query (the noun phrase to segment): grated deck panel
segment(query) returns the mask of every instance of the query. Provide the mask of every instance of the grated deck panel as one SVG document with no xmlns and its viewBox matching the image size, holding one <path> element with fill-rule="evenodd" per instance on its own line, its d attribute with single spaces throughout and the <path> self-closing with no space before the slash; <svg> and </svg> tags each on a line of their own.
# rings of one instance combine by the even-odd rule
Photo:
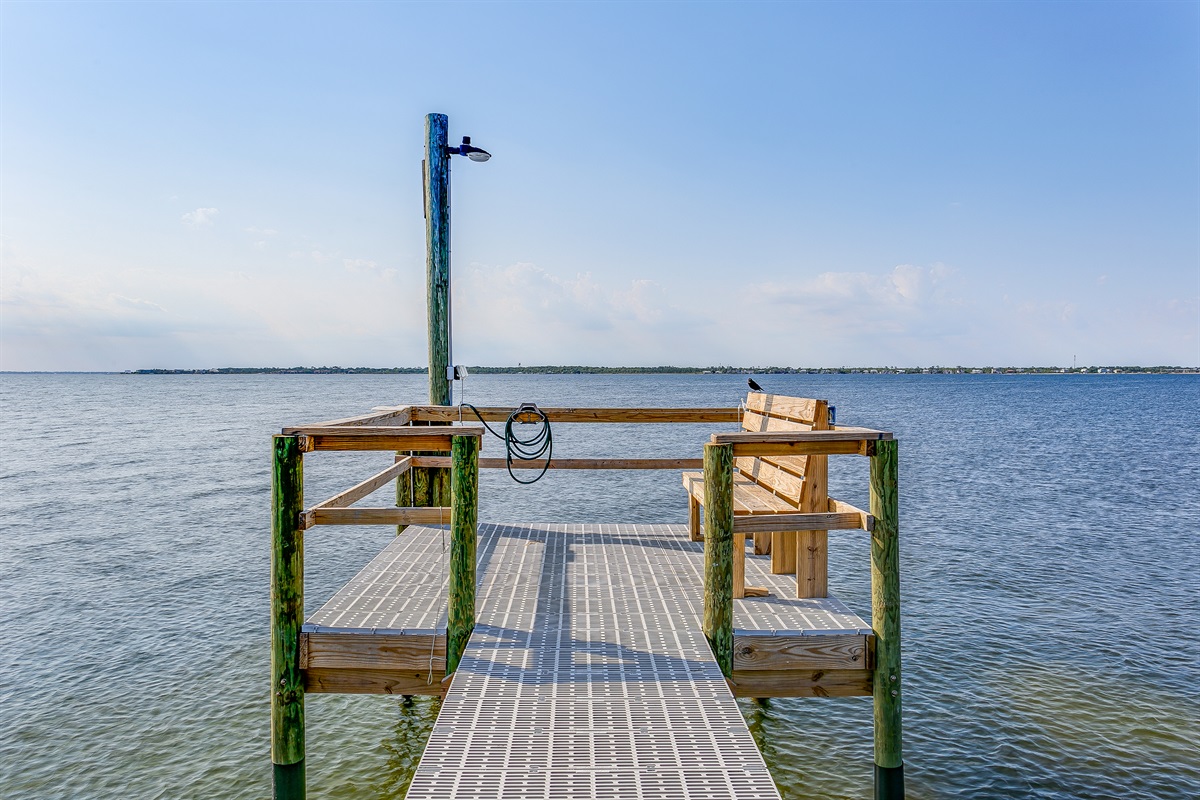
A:
<svg viewBox="0 0 1200 800">
<path fill-rule="evenodd" d="M 407 795 L 410 800 L 429 798 L 778 798 L 777 791 L 702 634 L 693 596 L 699 578 L 684 539 L 664 526 L 615 525 L 480 526 L 480 544 L 498 539 L 506 544 L 481 550 L 482 597 L 476 626 Z"/>
<path fill-rule="evenodd" d="M 479 525 L 477 624 L 406 797 L 415 800 L 431 798 L 780 798 L 701 631 L 703 544 L 690 541 L 680 525 Z M 445 576 L 442 529 L 414 526 L 398 537 L 308 621 L 305 630 L 373 630 L 419 634 L 445 630 Z M 768 585 L 773 597 L 735 600 L 735 627 L 756 634 L 869 632 L 868 626 L 836 599 L 794 600 L 794 576 L 771 575 L 767 558 L 747 556 L 747 585 Z"/>
</svg>

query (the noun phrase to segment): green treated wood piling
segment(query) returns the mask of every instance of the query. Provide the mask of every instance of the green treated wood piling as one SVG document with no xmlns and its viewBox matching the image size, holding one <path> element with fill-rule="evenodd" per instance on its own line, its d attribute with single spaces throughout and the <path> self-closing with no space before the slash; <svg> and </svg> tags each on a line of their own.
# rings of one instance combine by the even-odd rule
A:
<svg viewBox="0 0 1200 800">
<path fill-rule="evenodd" d="M 733 647 L 733 579 L 732 572 L 733 550 L 733 447 L 727 444 L 706 444 L 703 457 L 705 502 L 704 555 L 704 607 L 703 628 L 715 658 L 727 678 L 732 677 Z"/>
<path fill-rule="evenodd" d="M 425 195 L 424 199 L 427 239 L 427 293 L 429 361 L 429 402 L 434 405 L 451 405 L 451 381 L 447 378 L 450 361 L 450 221 L 449 192 L 448 117 L 442 114 L 427 114 L 426 120 Z"/>
<path fill-rule="evenodd" d="M 875 637 L 875 661 L 873 675 L 875 765 L 875 800 L 904 800 L 904 788 L 902 748 L 902 720 L 898 492 L 898 450 L 896 440 L 874 442 L 875 450 L 870 461 L 870 512 L 876 518 L 871 540 L 872 626 Z"/>
<path fill-rule="evenodd" d="M 475 625 L 476 554 L 479 438 L 474 436 L 456 436 L 452 438 L 451 463 L 452 504 L 451 517 L 451 545 L 449 571 L 446 659 L 446 673 L 451 675 L 456 669 Z"/>
<path fill-rule="evenodd" d="M 276 435 L 273 440 L 272 541 L 271 574 L 271 707 L 272 711 L 271 748 L 273 767 L 273 793 L 275 800 L 302 800 L 305 796 L 305 744 L 304 689 L 300 663 L 300 642 L 303 619 L 303 531 L 300 526 L 300 514 L 303 508 L 303 456 L 299 437 Z"/>
</svg>

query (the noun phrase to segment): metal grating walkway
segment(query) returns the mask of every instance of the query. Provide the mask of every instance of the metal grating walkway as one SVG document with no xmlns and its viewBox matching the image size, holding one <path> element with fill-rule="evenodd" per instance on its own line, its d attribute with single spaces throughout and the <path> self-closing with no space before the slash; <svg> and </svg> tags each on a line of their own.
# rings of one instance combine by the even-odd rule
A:
<svg viewBox="0 0 1200 800">
<path fill-rule="evenodd" d="M 478 622 L 407 795 L 410 800 L 437 798 L 779 798 L 778 793 L 701 631 L 698 590 L 701 583 L 695 544 L 680 536 L 679 525 L 480 525 Z M 388 620 L 391 628 L 443 628 L 436 606 L 425 607 L 409 587 L 410 606 L 384 592 L 356 606 L 366 617 L 330 603 L 310 620 L 310 626 L 341 627 Z M 371 566 L 357 577 L 360 591 L 371 589 Z M 424 536 L 440 555 L 439 535 Z"/>
</svg>

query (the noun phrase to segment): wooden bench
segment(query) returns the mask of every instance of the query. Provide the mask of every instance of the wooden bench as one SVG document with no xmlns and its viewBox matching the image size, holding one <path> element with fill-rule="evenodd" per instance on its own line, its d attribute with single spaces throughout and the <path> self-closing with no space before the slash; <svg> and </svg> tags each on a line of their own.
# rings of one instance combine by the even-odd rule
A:
<svg viewBox="0 0 1200 800">
<path fill-rule="evenodd" d="M 740 457 L 734 460 L 734 516 L 784 514 L 803 512 L 823 513 L 844 505 L 828 497 L 828 455 L 804 456 Z M 772 574 L 797 574 L 797 598 L 828 597 L 827 560 L 827 531 L 754 533 L 755 553 L 770 553 Z M 747 397 L 741 428 L 748 432 L 827 430 L 831 428 L 828 401 L 751 392 Z M 684 472 L 683 484 L 689 493 L 689 532 L 693 541 L 701 540 L 701 510 L 704 500 L 704 477 L 702 472 Z M 734 597 L 766 593 L 744 585 L 745 534 L 734 534 Z"/>
</svg>

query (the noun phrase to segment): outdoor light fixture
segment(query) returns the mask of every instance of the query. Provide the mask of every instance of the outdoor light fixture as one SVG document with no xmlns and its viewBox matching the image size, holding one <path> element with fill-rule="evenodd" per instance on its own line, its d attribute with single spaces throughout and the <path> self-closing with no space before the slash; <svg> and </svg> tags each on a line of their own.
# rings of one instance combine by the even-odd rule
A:
<svg viewBox="0 0 1200 800">
<path fill-rule="evenodd" d="M 461 145 L 457 147 L 447 147 L 447 156 L 456 154 L 467 156 L 470 160 L 478 162 L 485 162 L 491 158 L 491 154 L 487 151 L 471 145 L 471 136 L 464 136 Z"/>
</svg>

